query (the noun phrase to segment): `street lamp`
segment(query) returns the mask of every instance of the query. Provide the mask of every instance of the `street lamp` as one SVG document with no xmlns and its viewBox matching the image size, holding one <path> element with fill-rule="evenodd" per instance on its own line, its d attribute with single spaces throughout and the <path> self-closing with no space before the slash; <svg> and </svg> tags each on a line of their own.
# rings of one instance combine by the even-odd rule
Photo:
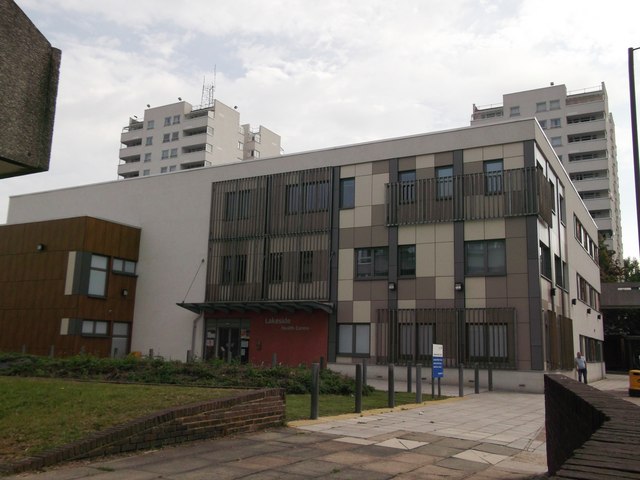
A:
<svg viewBox="0 0 640 480">
<path fill-rule="evenodd" d="M 640 246 L 640 163 L 638 143 L 638 131 L 636 105 L 635 83 L 634 72 L 634 51 L 640 49 L 640 47 L 628 49 L 629 87 L 630 85 L 630 104 L 631 116 L 632 138 L 633 156 L 634 166 L 635 189 L 636 199 L 636 209 L 638 236 L 638 241 Z"/>
</svg>

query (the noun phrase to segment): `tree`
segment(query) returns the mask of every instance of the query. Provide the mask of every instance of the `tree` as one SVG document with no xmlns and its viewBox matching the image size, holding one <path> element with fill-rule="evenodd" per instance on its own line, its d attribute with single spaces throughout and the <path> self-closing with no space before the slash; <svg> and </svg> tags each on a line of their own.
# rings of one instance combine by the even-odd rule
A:
<svg viewBox="0 0 640 480">
<path fill-rule="evenodd" d="M 640 264 L 638 259 L 629 257 L 623 260 L 623 278 L 625 282 L 640 282 Z"/>
<path fill-rule="evenodd" d="M 599 237 L 599 254 L 600 276 L 601 282 L 612 283 L 622 281 L 625 277 L 625 270 L 620 264 L 616 257 L 616 253 L 607 247 L 602 237 Z"/>
</svg>

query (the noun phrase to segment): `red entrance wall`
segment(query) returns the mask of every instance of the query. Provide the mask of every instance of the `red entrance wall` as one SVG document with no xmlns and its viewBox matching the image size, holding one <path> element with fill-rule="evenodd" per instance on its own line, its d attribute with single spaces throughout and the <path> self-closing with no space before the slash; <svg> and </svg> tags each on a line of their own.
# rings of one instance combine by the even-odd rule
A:
<svg viewBox="0 0 640 480">
<path fill-rule="evenodd" d="M 278 363 L 294 366 L 302 363 L 307 365 L 320 361 L 320 357 L 327 359 L 328 345 L 328 314 L 321 311 L 315 311 L 311 313 L 302 312 L 252 313 L 224 315 L 215 315 L 207 318 L 250 318 L 249 362 L 255 364 L 265 364 L 270 365 L 272 361 L 272 354 L 276 354 Z"/>
<path fill-rule="evenodd" d="M 320 361 L 320 357 L 327 359 L 328 341 L 328 314 L 321 311 L 310 313 L 301 312 L 289 313 L 283 312 L 274 314 L 264 315 L 251 320 L 250 335 L 250 348 L 249 357 L 251 362 L 258 364 L 263 363 L 270 364 L 272 360 L 272 354 L 276 353 L 278 363 L 289 365 L 308 364 Z"/>
</svg>

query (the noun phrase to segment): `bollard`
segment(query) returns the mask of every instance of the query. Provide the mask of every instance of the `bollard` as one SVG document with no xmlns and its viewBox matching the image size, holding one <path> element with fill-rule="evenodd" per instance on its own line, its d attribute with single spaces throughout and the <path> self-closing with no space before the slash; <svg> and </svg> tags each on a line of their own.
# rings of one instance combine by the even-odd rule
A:
<svg viewBox="0 0 640 480">
<path fill-rule="evenodd" d="M 412 391 L 412 368 L 410 362 L 407 366 L 407 393 L 411 393 Z"/>
<path fill-rule="evenodd" d="M 422 403 L 422 365 L 417 363 L 416 368 L 416 403 Z"/>
<path fill-rule="evenodd" d="M 474 388 L 475 394 L 479 394 L 479 387 L 480 389 L 479 380 L 479 364 L 475 362 L 474 381 Z"/>
<path fill-rule="evenodd" d="M 362 380 L 362 365 L 356 363 L 356 380 L 355 403 L 355 413 L 362 413 L 362 391 L 363 387 Z"/>
<path fill-rule="evenodd" d="M 463 385 L 464 379 L 464 371 L 463 373 L 464 366 L 461 362 L 459 365 L 459 397 L 463 397 L 464 395 L 464 383 Z"/>
<path fill-rule="evenodd" d="M 488 366 L 488 373 L 487 371 L 488 377 L 488 389 L 489 391 L 493 391 L 493 372 L 492 363 L 489 363 Z"/>
<path fill-rule="evenodd" d="M 149 348 L 149 358 L 153 359 L 154 355 L 154 351 L 152 347 L 150 350 Z"/>
<path fill-rule="evenodd" d="M 366 386 L 367 384 L 367 360 L 365 357 L 362 361 L 363 379 L 363 386 Z"/>
<path fill-rule="evenodd" d="M 321 371 L 325 369 L 326 368 L 325 359 L 322 355 L 320 358 L 320 369 Z"/>
<path fill-rule="evenodd" d="M 272 367 L 276 367 L 277 365 L 277 355 L 276 353 L 272 353 Z"/>
<path fill-rule="evenodd" d="M 388 408 L 394 408 L 395 404 L 394 385 L 395 385 L 394 378 L 394 364 L 390 363 L 388 366 Z"/>
<path fill-rule="evenodd" d="M 188 363 L 192 363 L 193 361 L 193 355 L 191 350 L 187 350 L 187 356 L 186 354 L 187 362 Z"/>
<path fill-rule="evenodd" d="M 318 418 L 319 414 L 319 363 L 313 363 L 311 370 L 311 406 L 310 419 L 314 420 Z"/>
</svg>

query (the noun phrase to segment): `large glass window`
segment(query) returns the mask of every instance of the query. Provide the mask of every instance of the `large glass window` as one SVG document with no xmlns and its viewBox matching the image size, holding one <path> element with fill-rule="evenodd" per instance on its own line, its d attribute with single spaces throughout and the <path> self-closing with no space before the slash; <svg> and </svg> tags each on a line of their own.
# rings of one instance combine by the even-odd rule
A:
<svg viewBox="0 0 640 480">
<path fill-rule="evenodd" d="M 286 214 L 315 212 L 328 210 L 329 204 L 329 184 L 326 180 L 322 182 L 317 182 L 300 185 L 288 185 L 286 188 Z"/>
<path fill-rule="evenodd" d="M 398 180 L 400 183 L 400 202 L 404 204 L 409 203 L 413 203 L 415 200 L 415 190 L 416 174 L 415 170 L 411 170 L 407 171 L 403 171 L 399 172 L 398 176 Z"/>
<path fill-rule="evenodd" d="M 250 217 L 250 208 L 251 190 L 242 190 L 240 191 L 225 192 L 225 220 L 245 219 Z"/>
<path fill-rule="evenodd" d="M 344 178 L 340 180 L 340 209 L 349 209 L 355 207 L 355 178 Z"/>
<path fill-rule="evenodd" d="M 88 290 L 89 295 L 106 297 L 107 276 L 108 268 L 108 257 L 93 254 L 91 258 Z"/>
<path fill-rule="evenodd" d="M 549 279 L 553 278 L 552 277 L 551 264 L 551 255 L 550 248 L 543 243 L 541 241 L 539 245 L 540 249 L 540 271 L 541 275 Z"/>
<path fill-rule="evenodd" d="M 398 276 L 415 276 L 416 270 L 416 249 L 415 245 L 404 245 L 398 247 Z"/>
<path fill-rule="evenodd" d="M 503 185 L 503 161 L 501 160 L 493 160 L 484 162 L 485 186 L 485 194 L 489 195 L 502 193 Z"/>
<path fill-rule="evenodd" d="M 439 167 L 435 170 L 437 182 L 437 186 L 436 199 L 447 199 L 453 196 L 453 166 L 446 166 L 444 167 Z"/>
<path fill-rule="evenodd" d="M 386 277 L 388 274 L 388 247 L 375 247 L 373 248 L 364 248 L 356 249 L 356 278 L 359 279 L 377 277 Z"/>
<path fill-rule="evenodd" d="M 134 261 L 126 260 L 118 258 L 114 258 L 112 262 L 112 271 L 115 273 L 127 274 L 131 275 L 135 275 L 136 271 L 136 262 Z"/>
<path fill-rule="evenodd" d="M 468 275 L 502 275 L 506 274 L 506 252 L 504 239 L 498 239 L 496 240 L 474 241 L 465 242 L 465 273 Z"/>
<path fill-rule="evenodd" d="M 345 355 L 369 355 L 370 335 L 370 324 L 340 324 L 338 327 L 338 354 Z"/>
<path fill-rule="evenodd" d="M 299 283 L 308 283 L 312 282 L 313 276 L 313 251 L 300 251 L 299 278 Z"/>
<path fill-rule="evenodd" d="M 83 320 L 82 325 L 82 335 L 106 336 L 108 332 L 108 322 L 104 321 Z"/>
<path fill-rule="evenodd" d="M 235 256 L 223 256 L 221 264 L 221 284 L 225 285 L 232 284 L 244 284 L 246 280 L 247 255 L 237 255 Z"/>
</svg>

